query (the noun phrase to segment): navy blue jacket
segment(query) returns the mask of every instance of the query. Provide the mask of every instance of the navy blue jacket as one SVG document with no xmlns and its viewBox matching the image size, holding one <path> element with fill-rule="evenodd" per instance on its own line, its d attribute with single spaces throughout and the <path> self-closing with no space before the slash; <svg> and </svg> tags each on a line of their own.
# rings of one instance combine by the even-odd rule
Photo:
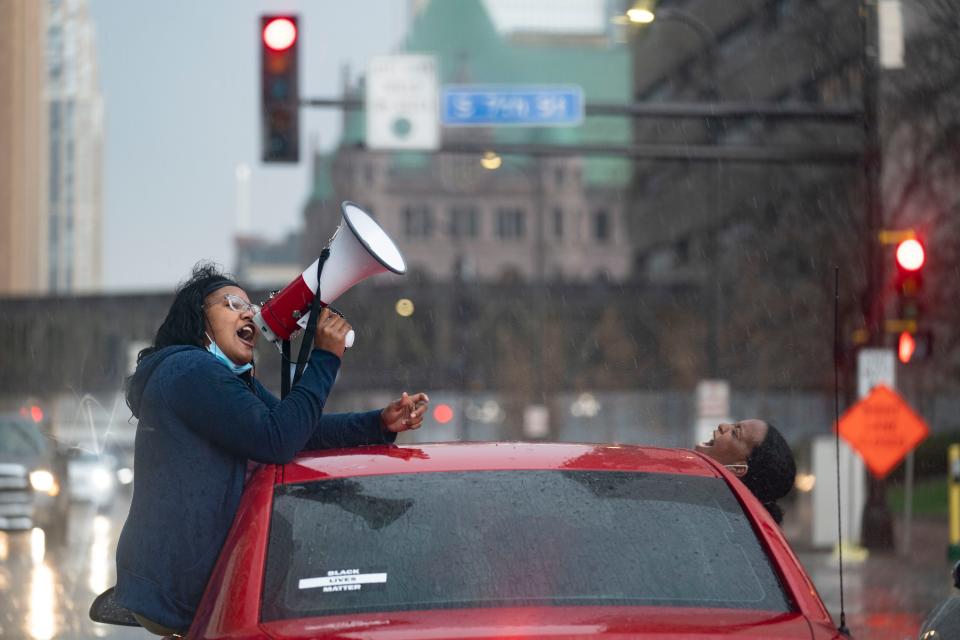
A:
<svg viewBox="0 0 960 640">
<path fill-rule="evenodd" d="M 138 423 L 135 444 L 135 480 L 131 508 L 118 542 L 116 600 L 123 606 L 169 628 L 187 630 L 238 508 L 245 481 L 248 460 L 279 464 L 288 462 L 301 450 L 391 442 L 396 436 L 382 432 L 378 411 L 323 416 L 323 408 L 341 362 L 333 353 L 314 349 L 302 378 L 282 402 L 248 373 L 237 376 L 205 349 L 186 345 L 163 348 L 142 360 L 131 379 L 127 397 Z"/>
</svg>

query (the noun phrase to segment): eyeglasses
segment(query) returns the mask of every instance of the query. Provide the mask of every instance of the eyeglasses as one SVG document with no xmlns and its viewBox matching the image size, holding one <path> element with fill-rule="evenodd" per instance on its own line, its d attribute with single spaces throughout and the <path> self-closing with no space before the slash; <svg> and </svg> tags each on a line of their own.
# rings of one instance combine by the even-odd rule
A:
<svg viewBox="0 0 960 640">
<path fill-rule="evenodd" d="M 228 307 L 233 311 L 239 313 L 243 313 L 249 311 L 255 315 L 260 314 L 261 308 L 259 305 L 251 303 L 236 295 L 232 294 L 225 294 L 224 299 Z M 211 303 L 205 306 L 208 307 L 217 303 Z"/>
</svg>

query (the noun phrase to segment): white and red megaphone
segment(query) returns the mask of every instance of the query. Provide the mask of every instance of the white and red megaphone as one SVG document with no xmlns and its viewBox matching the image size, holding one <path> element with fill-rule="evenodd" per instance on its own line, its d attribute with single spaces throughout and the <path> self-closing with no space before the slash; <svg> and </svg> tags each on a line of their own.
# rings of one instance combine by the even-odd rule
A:
<svg viewBox="0 0 960 640">
<path fill-rule="evenodd" d="M 376 222 L 356 204 L 345 200 L 342 204 L 342 222 L 328 244 L 329 256 L 324 264 L 319 284 L 322 306 L 327 306 L 355 284 L 373 275 L 389 271 L 402 275 L 406 270 L 405 260 L 396 245 Z M 266 302 L 252 321 L 264 337 L 272 342 L 287 340 L 298 331 L 306 327 L 309 311 L 318 288 L 317 259 L 289 284 Z M 352 330 L 347 336 L 346 347 L 352 346 L 354 335 Z"/>
</svg>

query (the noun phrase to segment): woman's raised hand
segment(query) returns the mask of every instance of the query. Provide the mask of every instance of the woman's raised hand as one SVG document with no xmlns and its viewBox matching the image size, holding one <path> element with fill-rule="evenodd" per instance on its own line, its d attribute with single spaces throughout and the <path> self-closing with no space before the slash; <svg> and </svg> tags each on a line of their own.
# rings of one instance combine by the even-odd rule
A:
<svg viewBox="0 0 960 640">
<path fill-rule="evenodd" d="M 342 358 L 344 353 L 346 336 L 351 329 L 350 324 L 341 316 L 324 307 L 321 311 L 318 320 L 314 340 L 314 347 L 328 351 Z"/>
</svg>

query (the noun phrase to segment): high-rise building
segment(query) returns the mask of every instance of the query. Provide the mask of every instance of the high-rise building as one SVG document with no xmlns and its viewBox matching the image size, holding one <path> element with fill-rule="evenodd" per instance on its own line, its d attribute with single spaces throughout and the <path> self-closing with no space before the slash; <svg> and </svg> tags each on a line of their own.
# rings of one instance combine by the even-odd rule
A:
<svg viewBox="0 0 960 640">
<path fill-rule="evenodd" d="M 47 191 L 48 256 L 49 262 L 46 273 L 49 290 L 55 292 L 81 292 L 99 290 L 102 282 L 102 168 L 104 107 L 99 88 L 95 33 L 86 0 L 48 0 L 46 80 L 46 109 L 49 120 L 49 183 Z"/>
<path fill-rule="evenodd" d="M 44 292 L 47 286 L 46 267 L 46 202 L 45 193 L 47 162 L 47 111 L 43 108 L 45 3 L 29 0 L 4 0 L 0 5 L 0 295 L 34 294 Z"/>
</svg>

